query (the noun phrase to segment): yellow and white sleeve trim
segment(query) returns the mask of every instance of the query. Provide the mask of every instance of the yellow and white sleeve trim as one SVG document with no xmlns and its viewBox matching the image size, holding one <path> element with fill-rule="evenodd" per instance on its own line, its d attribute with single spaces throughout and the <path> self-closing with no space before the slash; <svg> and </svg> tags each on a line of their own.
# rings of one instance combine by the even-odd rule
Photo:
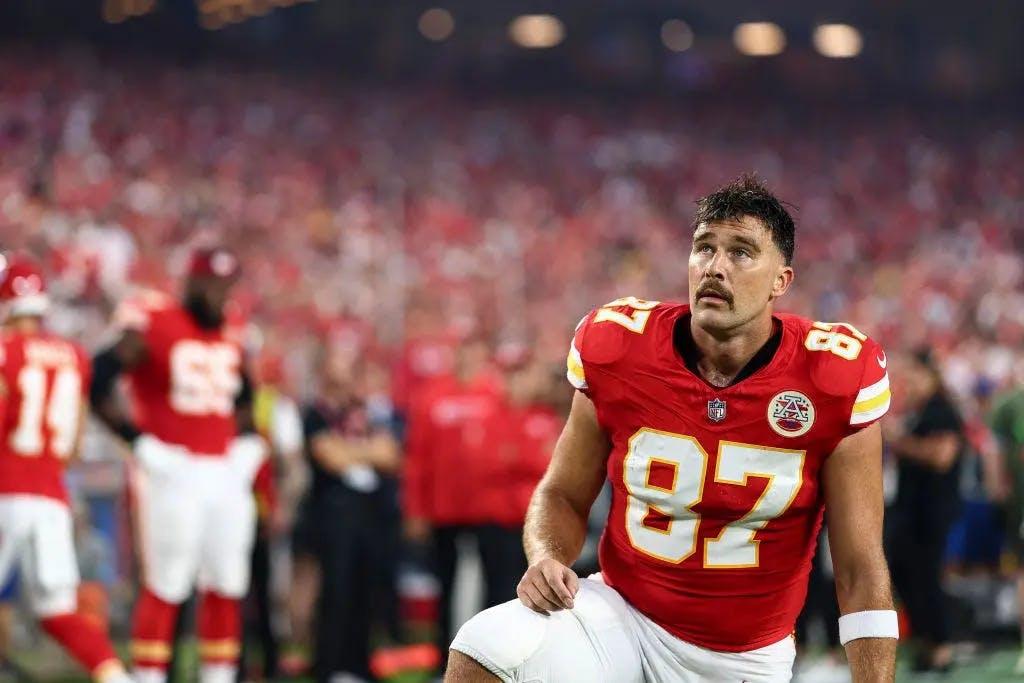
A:
<svg viewBox="0 0 1024 683">
<path fill-rule="evenodd" d="M 573 341 L 567 360 L 567 371 L 566 375 L 569 382 L 578 390 L 586 390 L 588 387 L 585 376 L 582 360 L 578 350 Z"/>
<path fill-rule="evenodd" d="M 879 381 L 861 390 L 858 394 L 853 407 L 850 421 L 851 425 L 864 424 L 875 420 L 883 416 L 889 410 L 891 395 L 888 376 L 886 373 Z"/>
</svg>

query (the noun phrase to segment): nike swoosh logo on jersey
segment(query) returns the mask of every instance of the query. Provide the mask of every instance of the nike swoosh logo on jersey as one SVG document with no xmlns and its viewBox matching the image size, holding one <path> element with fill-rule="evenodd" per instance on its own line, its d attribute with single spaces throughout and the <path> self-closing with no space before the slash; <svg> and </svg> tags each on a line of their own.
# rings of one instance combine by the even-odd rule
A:
<svg viewBox="0 0 1024 683">
<path fill-rule="evenodd" d="M 882 369 L 885 369 L 887 365 L 887 359 L 884 352 L 885 351 L 881 352 L 881 356 L 877 357 L 878 363 Z"/>
</svg>

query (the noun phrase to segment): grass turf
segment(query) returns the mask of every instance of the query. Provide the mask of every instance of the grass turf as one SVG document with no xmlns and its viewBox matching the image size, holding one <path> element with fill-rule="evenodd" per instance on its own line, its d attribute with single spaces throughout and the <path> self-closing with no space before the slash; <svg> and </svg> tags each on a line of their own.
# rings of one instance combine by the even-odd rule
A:
<svg viewBox="0 0 1024 683">
<path fill-rule="evenodd" d="M 1021 650 L 1014 648 L 1006 648 L 981 654 L 973 661 L 957 668 L 952 674 L 944 678 L 926 675 L 916 676 L 910 673 L 906 662 L 902 662 L 897 673 L 897 682 L 902 683 L 920 683 L 943 680 L 958 683 L 1023 683 L 1024 677 L 1012 673 Z M 30 651 L 17 652 L 13 654 L 20 667 L 30 674 L 36 683 L 89 683 L 88 677 L 75 671 L 74 665 L 50 642 Z M 426 672 L 408 671 L 387 679 L 382 683 L 427 683 L 430 679 Z M 193 645 L 186 648 L 185 671 L 194 670 L 196 653 Z M 179 676 L 175 683 L 194 683 L 186 676 Z M 283 679 L 297 683 L 311 683 L 311 679 L 293 679 Z"/>
</svg>

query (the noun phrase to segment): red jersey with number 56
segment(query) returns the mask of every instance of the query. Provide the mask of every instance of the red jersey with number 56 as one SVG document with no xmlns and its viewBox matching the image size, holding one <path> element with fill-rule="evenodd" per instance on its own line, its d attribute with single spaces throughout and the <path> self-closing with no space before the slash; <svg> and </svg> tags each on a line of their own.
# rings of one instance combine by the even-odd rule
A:
<svg viewBox="0 0 1024 683">
<path fill-rule="evenodd" d="M 747 651 L 777 642 L 791 633 L 805 599 L 808 575 L 823 512 L 823 493 L 819 480 L 822 465 L 842 439 L 881 417 L 889 409 L 889 390 L 885 357 L 879 346 L 847 323 L 816 323 L 793 315 L 774 315 L 779 344 L 770 361 L 750 376 L 726 388 L 715 388 L 689 370 L 673 343 L 676 325 L 689 325 L 689 305 L 644 301 L 629 297 L 593 311 L 578 325 L 568 359 L 569 382 L 592 398 L 601 425 L 613 444 L 606 471 L 613 488 L 613 501 L 599 549 L 603 578 L 644 614 L 684 641 L 718 651 Z"/>
<path fill-rule="evenodd" d="M 127 374 L 134 403 L 135 417 L 142 432 L 150 434 L 165 442 L 182 446 L 197 455 L 223 456 L 232 438 L 236 437 L 235 400 L 241 388 L 242 351 L 240 330 L 227 324 L 218 329 L 203 329 L 179 302 L 163 294 L 149 292 L 123 304 L 117 314 L 117 323 L 124 329 L 133 329 L 143 336 L 147 352 L 142 363 Z"/>
<path fill-rule="evenodd" d="M 63 479 L 64 462 L 73 454 L 77 443 L 83 407 L 88 393 L 91 369 L 87 357 L 79 346 L 55 335 L 40 333 L 4 333 L 0 338 L 0 414 L 2 418 L 0 429 L 0 494 L 37 495 L 68 502 Z"/>
</svg>

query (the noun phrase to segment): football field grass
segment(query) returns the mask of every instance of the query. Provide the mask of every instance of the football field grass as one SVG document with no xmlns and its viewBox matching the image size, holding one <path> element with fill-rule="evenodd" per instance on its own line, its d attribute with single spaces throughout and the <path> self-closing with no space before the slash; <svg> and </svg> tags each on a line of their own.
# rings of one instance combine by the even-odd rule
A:
<svg viewBox="0 0 1024 683">
<path fill-rule="evenodd" d="M 947 676 L 927 675 L 915 675 L 910 672 L 907 662 L 901 662 L 896 679 L 900 683 L 925 683 L 931 681 L 949 681 L 953 683 L 1024 683 L 1024 676 L 1014 674 L 1013 670 L 1020 652 L 1017 648 L 1007 648 L 977 655 L 970 661 L 964 663 Z M 37 650 L 15 653 L 14 658 L 28 677 L 13 679 L 33 683 L 89 683 L 88 677 L 78 673 L 62 653 L 50 644 L 45 644 Z M 384 683 L 427 683 L 431 680 L 426 672 L 407 671 L 384 680 Z M 194 650 L 188 647 L 186 669 L 194 669 Z M 312 683 L 312 679 L 293 678 L 278 680 L 300 683 Z M 193 683 L 189 676 L 181 676 L 173 683 Z M 816 683 L 813 679 L 802 677 L 797 679 L 798 683 Z"/>
</svg>

